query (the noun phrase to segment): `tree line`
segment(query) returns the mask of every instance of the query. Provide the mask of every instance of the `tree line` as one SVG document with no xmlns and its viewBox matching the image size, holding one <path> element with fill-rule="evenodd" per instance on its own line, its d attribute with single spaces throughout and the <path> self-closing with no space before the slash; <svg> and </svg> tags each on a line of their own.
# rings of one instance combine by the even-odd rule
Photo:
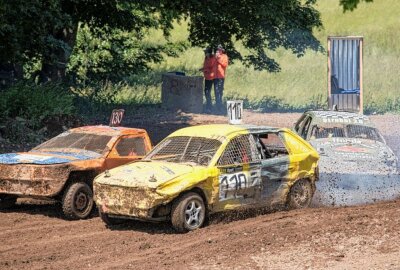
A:
<svg viewBox="0 0 400 270">
<path fill-rule="evenodd" d="M 223 44 L 232 60 L 237 60 L 258 70 L 280 71 L 279 63 L 267 52 L 282 47 L 301 57 L 307 50 L 322 51 L 322 46 L 313 34 L 313 30 L 322 27 L 320 14 L 316 8 L 316 0 L 196 0 L 158 0 L 143 0 L 139 1 L 117 0 L 0 0 L 0 70 L 12 70 L 16 79 L 35 78 L 40 82 L 55 81 L 66 81 L 76 77 L 94 79 L 119 79 L 125 75 L 138 73 L 149 68 L 149 64 L 161 62 L 164 55 L 175 55 L 189 46 L 197 46 L 202 47 Z M 187 42 L 172 42 L 170 38 L 174 22 L 187 21 L 189 37 Z M 168 43 L 161 45 L 142 42 L 151 29 L 161 30 Z M 361 0 L 338 0 L 344 11 L 355 9 Z M 237 48 L 239 42 L 245 47 L 244 53 Z M 92 64 L 88 66 L 88 56 Z M 363 0 L 369 3 L 373 0 Z"/>
</svg>

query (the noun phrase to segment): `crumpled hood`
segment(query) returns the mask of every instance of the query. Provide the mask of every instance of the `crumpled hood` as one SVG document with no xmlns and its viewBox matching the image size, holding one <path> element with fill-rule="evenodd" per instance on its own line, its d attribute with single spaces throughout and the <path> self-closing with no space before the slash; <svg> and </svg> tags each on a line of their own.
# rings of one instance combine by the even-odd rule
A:
<svg viewBox="0 0 400 270">
<path fill-rule="evenodd" d="M 109 185 L 129 187 L 142 187 L 155 188 L 175 178 L 192 172 L 201 167 L 197 166 L 193 166 L 186 164 L 181 164 L 159 161 L 139 161 L 115 168 L 107 172 L 100 174 L 95 180 L 96 183 Z"/>
<path fill-rule="evenodd" d="M 343 171 L 357 171 L 361 173 L 373 171 L 384 171 L 388 170 L 390 171 L 395 170 L 397 161 L 396 157 L 390 148 L 386 144 L 376 141 L 361 139 L 337 138 L 329 138 L 325 139 L 318 139 L 310 141 L 313 147 L 317 150 L 320 155 L 320 169 L 334 171 L 338 170 Z"/>
<path fill-rule="evenodd" d="M 72 162 L 77 161 L 88 160 L 98 158 L 102 155 L 99 154 L 90 152 L 91 153 L 85 152 L 44 152 L 32 151 L 30 152 L 14 153 L 0 154 L 0 164 L 36 164 L 41 165 L 60 164 Z"/>
</svg>

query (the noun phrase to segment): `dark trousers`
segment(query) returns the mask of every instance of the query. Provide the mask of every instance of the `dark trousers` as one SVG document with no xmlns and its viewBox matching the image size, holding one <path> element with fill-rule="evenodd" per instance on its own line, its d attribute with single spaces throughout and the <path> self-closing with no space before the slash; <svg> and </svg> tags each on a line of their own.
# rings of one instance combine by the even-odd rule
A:
<svg viewBox="0 0 400 270">
<path fill-rule="evenodd" d="M 211 110 L 212 106 L 211 95 L 211 91 L 213 83 L 213 80 L 205 80 L 205 88 L 204 88 L 206 100 L 206 108 L 207 110 Z"/>
<path fill-rule="evenodd" d="M 215 93 L 216 105 L 218 109 L 222 109 L 222 101 L 224 86 L 224 78 L 216 78 L 218 79 L 214 79 L 214 89 Z"/>
</svg>

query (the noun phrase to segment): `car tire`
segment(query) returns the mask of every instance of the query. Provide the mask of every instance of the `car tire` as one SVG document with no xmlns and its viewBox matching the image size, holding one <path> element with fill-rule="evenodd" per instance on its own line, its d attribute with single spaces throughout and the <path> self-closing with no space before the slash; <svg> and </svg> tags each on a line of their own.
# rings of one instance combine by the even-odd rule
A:
<svg viewBox="0 0 400 270">
<path fill-rule="evenodd" d="M 64 215 L 67 219 L 74 220 L 87 218 L 91 213 L 93 209 L 94 205 L 93 198 L 93 194 L 92 190 L 89 185 L 83 182 L 76 182 L 68 186 L 64 193 L 62 201 L 62 207 Z"/>
<path fill-rule="evenodd" d="M 194 230 L 200 228 L 205 223 L 206 217 L 206 208 L 203 200 L 201 196 L 194 192 L 190 192 L 182 195 L 175 200 L 172 206 L 171 213 L 171 221 L 174 229 L 179 232 L 186 232 Z"/>
<path fill-rule="evenodd" d="M 15 204 L 17 200 L 17 197 L 15 196 L 2 194 L 1 196 L 0 194 L 0 209 L 4 210 L 7 209 L 11 208 L 16 205 Z"/>
<path fill-rule="evenodd" d="M 100 210 L 99 211 L 99 215 L 102 221 L 108 226 L 110 226 L 122 224 L 126 222 L 126 220 L 124 219 L 115 218 L 109 217 L 109 215 L 105 213 Z"/>
<path fill-rule="evenodd" d="M 293 209 L 308 208 L 311 203 L 313 195 L 313 189 L 311 184 L 309 180 L 305 179 L 301 179 L 297 181 L 296 181 L 290 190 L 288 200 L 288 205 L 289 209 Z"/>
</svg>

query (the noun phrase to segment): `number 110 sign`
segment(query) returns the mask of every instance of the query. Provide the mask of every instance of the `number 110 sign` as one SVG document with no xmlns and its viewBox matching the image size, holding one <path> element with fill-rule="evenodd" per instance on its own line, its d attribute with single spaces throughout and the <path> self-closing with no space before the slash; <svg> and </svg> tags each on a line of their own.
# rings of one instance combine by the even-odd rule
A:
<svg viewBox="0 0 400 270">
<path fill-rule="evenodd" d="M 231 124 L 241 124 L 242 122 L 243 102 L 242 100 L 234 100 L 232 101 L 227 101 L 227 112 L 230 125 Z"/>
</svg>

